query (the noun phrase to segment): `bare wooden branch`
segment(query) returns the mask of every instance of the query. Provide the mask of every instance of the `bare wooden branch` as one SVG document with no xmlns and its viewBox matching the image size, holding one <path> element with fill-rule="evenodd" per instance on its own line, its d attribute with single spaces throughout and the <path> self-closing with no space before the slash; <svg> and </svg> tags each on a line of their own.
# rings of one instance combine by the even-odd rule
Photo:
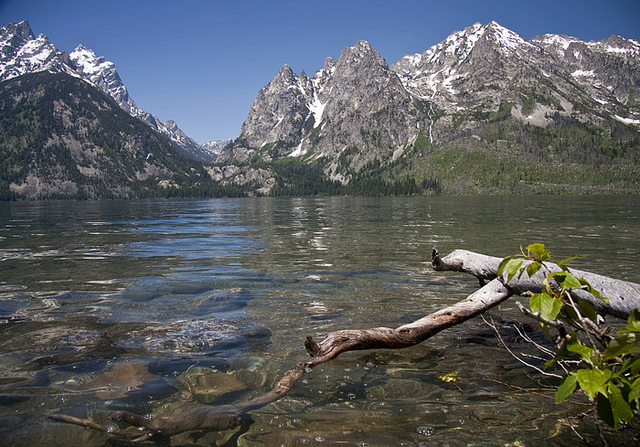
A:
<svg viewBox="0 0 640 447">
<path fill-rule="evenodd" d="M 528 367 L 537 371 L 541 374 L 546 376 L 555 378 L 562 379 L 562 376 L 544 371 L 536 366 L 529 363 L 525 361 L 517 355 L 508 347 L 506 343 L 503 339 L 498 328 L 496 324 L 491 317 L 491 322 L 487 321 L 483 315 L 482 317 L 484 321 L 493 331 L 496 337 L 504 349 L 515 359 L 519 362 Z"/>
<path fill-rule="evenodd" d="M 455 250 L 444 258 L 441 259 L 437 249 L 434 247 L 432 251 L 432 268 L 437 271 L 451 271 L 468 273 L 479 279 L 481 283 L 487 280 L 491 280 L 497 278 L 497 271 L 502 258 L 480 254 L 464 250 Z"/>
<path fill-rule="evenodd" d="M 134 434 L 124 431 L 111 429 L 107 427 L 97 423 L 89 416 L 85 419 L 83 419 L 67 415 L 61 414 L 54 414 L 49 416 L 50 418 L 58 421 L 78 425 L 107 433 L 109 433 L 123 437 L 132 439 L 141 436 L 138 434 Z"/>
<path fill-rule="evenodd" d="M 404 348 L 418 344 L 441 331 L 450 327 L 461 323 L 482 313 L 509 298 L 512 293 L 497 279 L 492 281 L 460 302 L 406 325 L 393 329 L 382 327 L 365 330 L 345 330 L 329 333 L 322 342 L 317 343 L 307 336 L 306 350 L 313 359 L 307 364 L 314 365 L 328 361 L 347 351 L 381 348 Z"/>
<path fill-rule="evenodd" d="M 608 314 L 626 319 L 633 309 L 640 309 L 640 285 L 635 283 L 611 278 L 593 273 L 575 269 L 568 269 L 576 278 L 583 278 L 609 302 L 605 302 L 583 289 L 571 291 L 571 295 L 577 299 L 591 303 L 599 314 Z M 497 271 L 501 259 L 465 250 L 455 250 L 442 259 L 435 248 L 432 253 L 432 265 L 435 270 L 442 271 L 456 271 L 468 273 L 482 280 L 497 276 Z M 507 282 L 505 277 L 501 278 L 502 282 L 515 294 L 519 295 L 540 292 L 543 287 L 544 272 L 540 270 L 531 278 L 525 273 L 520 277 L 516 276 Z M 560 267 L 552 263 L 544 263 L 550 272 L 561 271 Z"/>
</svg>

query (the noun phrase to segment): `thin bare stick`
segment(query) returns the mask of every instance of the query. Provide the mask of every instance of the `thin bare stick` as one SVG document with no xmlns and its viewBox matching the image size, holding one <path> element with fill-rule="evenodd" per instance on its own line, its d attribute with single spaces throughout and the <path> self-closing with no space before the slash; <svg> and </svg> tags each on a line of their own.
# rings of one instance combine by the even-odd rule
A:
<svg viewBox="0 0 640 447">
<path fill-rule="evenodd" d="M 546 372 L 538 367 L 527 362 L 522 359 L 515 354 L 507 345 L 504 341 L 501 335 L 494 322 L 493 318 L 491 318 L 491 323 L 489 323 L 483 315 L 482 318 L 485 323 L 493 330 L 497 338 L 501 344 L 513 358 L 514 358 L 519 362 L 528 367 L 533 369 L 546 376 L 555 378 L 562 379 L 562 377 L 556 374 Z"/>
</svg>

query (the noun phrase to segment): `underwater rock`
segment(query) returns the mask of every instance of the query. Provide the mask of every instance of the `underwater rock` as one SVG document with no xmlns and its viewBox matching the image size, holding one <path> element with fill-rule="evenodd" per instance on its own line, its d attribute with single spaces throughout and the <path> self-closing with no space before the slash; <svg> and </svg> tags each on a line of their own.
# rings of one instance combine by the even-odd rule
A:
<svg viewBox="0 0 640 447">
<path fill-rule="evenodd" d="M 111 369 L 103 373 L 92 376 L 93 378 L 84 382 L 83 387 L 93 393 L 95 397 L 105 400 L 113 400 L 123 398 L 129 393 L 138 389 L 143 385 L 145 381 L 155 378 L 148 371 L 147 365 L 144 361 L 136 359 L 131 359 L 116 363 Z M 72 384 L 70 380 L 66 384 Z"/>
<path fill-rule="evenodd" d="M 166 325 L 149 326 L 141 330 L 131 333 L 132 337 L 127 340 L 118 343 L 118 346 L 126 348 L 143 348 L 149 352 L 168 353 L 192 353 L 206 354 L 220 348 L 223 343 L 240 343 L 250 338 L 270 337 L 270 332 L 265 329 L 248 326 L 242 326 L 232 321 L 221 321 L 209 319 L 186 322 L 174 323 Z"/>
<path fill-rule="evenodd" d="M 186 386 L 194 399 L 201 403 L 209 404 L 222 399 L 221 397 L 247 389 L 248 385 L 240 379 L 242 375 L 238 372 L 223 372 L 213 369 L 205 367 L 193 367 L 183 373 L 179 376 L 179 380 Z"/>
</svg>

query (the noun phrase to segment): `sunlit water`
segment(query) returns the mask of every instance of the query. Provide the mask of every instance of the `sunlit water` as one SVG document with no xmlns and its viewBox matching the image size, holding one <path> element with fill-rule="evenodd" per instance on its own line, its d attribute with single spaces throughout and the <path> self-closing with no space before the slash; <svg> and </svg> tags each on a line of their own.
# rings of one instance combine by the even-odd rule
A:
<svg viewBox="0 0 640 447">
<path fill-rule="evenodd" d="M 268 391 L 292 365 L 307 358 L 303 345 L 306 334 L 321 340 L 329 331 L 403 325 L 463 298 L 478 288 L 477 280 L 464 274 L 433 272 L 429 265 L 431 248 L 435 246 L 444 254 L 458 247 L 498 256 L 512 254 L 531 242 L 545 242 L 558 258 L 579 254 L 587 256 L 574 266 L 639 283 L 639 196 L 585 197 L 227 199 L 204 201 L 0 203 L 0 445 L 87 446 L 114 445 L 109 435 L 48 419 L 53 412 L 93 418 L 105 424 L 109 411 L 125 409 L 145 414 L 170 414 L 192 405 L 228 404 L 243 401 Z M 580 398 L 556 406 L 551 380 L 515 361 L 480 317 L 407 349 L 350 352 L 307 373 L 283 399 L 251 413 L 253 423 L 225 432 L 189 432 L 173 437 L 174 445 L 225 445 L 262 446 L 345 445 L 360 446 L 575 445 L 578 441 L 571 424 L 593 445 L 599 441 L 591 418 L 572 417 L 589 408 Z M 540 342 L 536 329 L 514 310 L 515 297 L 491 313 L 512 351 L 538 356 L 539 352 L 518 337 L 512 325 L 519 321 Z M 639 432 L 633 428 L 619 434 L 605 433 L 614 445 L 628 443 Z"/>
</svg>

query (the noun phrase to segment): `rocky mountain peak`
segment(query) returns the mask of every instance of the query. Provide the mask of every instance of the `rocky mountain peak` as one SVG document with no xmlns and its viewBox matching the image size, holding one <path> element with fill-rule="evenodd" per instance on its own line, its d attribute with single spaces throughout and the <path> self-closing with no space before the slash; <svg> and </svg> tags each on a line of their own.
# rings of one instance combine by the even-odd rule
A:
<svg viewBox="0 0 640 447">
<path fill-rule="evenodd" d="M 373 60 L 381 64 L 386 65 L 386 61 L 382 58 L 376 49 L 368 42 L 364 40 L 360 40 L 353 46 L 347 47 L 342 50 L 339 58 L 339 62 L 342 58 L 342 62 L 354 63 L 361 62 L 368 59 Z"/>
<path fill-rule="evenodd" d="M 169 120 L 163 123 L 168 129 L 172 131 L 176 131 L 180 130 L 178 127 L 176 122 L 172 120 Z"/>
<path fill-rule="evenodd" d="M 640 57 L 640 41 L 632 39 L 625 38 L 621 36 L 617 35 L 612 36 L 603 40 L 603 44 L 607 45 L 610 51 L 626 53 L 627 52 L 634 57 Z"/>
<path fill-rule="evenodd" d="M 526 51 L 534 48 L 534 46 L 528 42 L 520 35 L 502 26 L 493 20 L 484 29 L 483 38 L 479 41 L 489 42 L 495 47 L 501 51 L 507 56 L 512 55 L 522 56 L 522 53 Z"/>
<path fill-rule="evenodd" d="M 334 76 L 351 76 L 356 75 L 356 71 L 362 68 L 371 69 L 388 69 L 388 65 L 378 52 L 369 42 L 362 40 L 353 46 L 343 49 L 338 59 L 335 64 L 335 71 Z"/>
<path fill-rule="evenodd" d="M 565 35 L 553 34 L 545 34 L 533 37 L 530 42 L 557 56 L 564 57 L 565 53 L 573 41 L 574 42 L 581 42 L 577 38 Z"/>
<path fill-rule="evenodd" d="M 98 57 L 92 50 L 87 48 L 82 45 L 78 45 L 74 51 L 69 55 L 70 59 L 75 65 L 77 70 L 83 77 L 91 82 L 114 99 L 124 110 L 135 116 L 137 113 L 137 107 L 129 95 L 127 90 L 118 73 L 114 63 L 105 60 L 102 56 Z"/>
<path fill-rule="evenodd" d="M 336 63 L 335 59 L 331 57 L 327 57 L 325 60 L 324 64 L 322 69 L 318 70 L 314 76 L 315 77 L 319 77 L 330 76 L 333 72 L 335 68 Z"/>
<path fill-rule="evenodd" d="M 68 55 L 59 51 L 51 44 L 46 36 L 41 33 L 36 39 L 27 21 L 23 21 L 17 24 L 11 23 L 0 29 L 0 81 L 7 80 L 28 73 L 47 70 L 62 71 L 70 73 L 74 71 L 66 65 L 68 61 Z"/>
<path fill-rule="evenodd" d="M 366 41 L 360 41 L 355 45 L 344 49 L 335 63 L 330 69 L 330 74 L 325 83 L 325 87 L 330 85 L 334 89 L 338 86 L 342 91 L 336 96 L 343 96 L 345 100 L 349 100 L 348 96 L 355 90 L 361 91 L 362 86 L 368 86 L 373 87 L 380 83 L 381 79 L 388 78 L 390 74 L 389 68 L 386 62 L 374 47 Z"/>
<path fill-rule="evenodd" d="M 326 83 L 332 76 L 335 70 L 336 60 L 331 57 L 326 57 L 323 68 L 316 71 L 313 76 L 312 80 L 315 86 L 316 96 L 320 96 Z"/>
<path fill-rule="evenodd" d="M 15 44 L 19 43 L 23 43 L 27 41 L 35 39 L 33 32 L 27 20 L 23 20 L 17 24 L 13 23 L 10 23 L 0 29 L 0 44 L 5 46 L 7 39 L 13 39 Z"/>
<path fill-rule="evenodd" d="M 295 82 L 296 77 L 292 69 L 289 65 L 285 63 L 280 69 L 278 73 L 274 78 L 274 80 L 278 80 L 284 84 L 289 84 Z"/>
<path fill-rule="evenodd" d="M 313 87 L 308 77 L 302 73 L 297 77 L 288 64 L 284 64 L 270 82 L 259 91 L 256 99 L 251 105 L 248 116 L 242 126 L 240 137 L 243 144 L 249 148 L 261 148 L 267 145 L 278 145 L 277 152 L 288 151 L 291 146 L 295 145 L 299 134 L 296 130 L 308 112 L 306 107 L 308 95 L 312 94 Z"/>
<path fill-rule="evenodd" d="M 169 138 L 178 149 L 195 158 L 210 160 L 208 153 L 199 154 L 199 145 L 177 128 L 169 128 L 156 117 L 138 108 L 130 96 L 125 85 L 119 76 L 115 64 L 101 56 L 97 56 L 92 50 L 80 45 L 70 54 L 60 51 L 42 33 L 36 38 L 26 20 L 16 24 L 12 23 L 0 28 L 0 82 L 26 74 L 44 71 L 63 72 L 87 82 L 107 94 L 119 104 L 121 108 L 131 115 L 145 122 L 155 130 Z"/>
</svg>

